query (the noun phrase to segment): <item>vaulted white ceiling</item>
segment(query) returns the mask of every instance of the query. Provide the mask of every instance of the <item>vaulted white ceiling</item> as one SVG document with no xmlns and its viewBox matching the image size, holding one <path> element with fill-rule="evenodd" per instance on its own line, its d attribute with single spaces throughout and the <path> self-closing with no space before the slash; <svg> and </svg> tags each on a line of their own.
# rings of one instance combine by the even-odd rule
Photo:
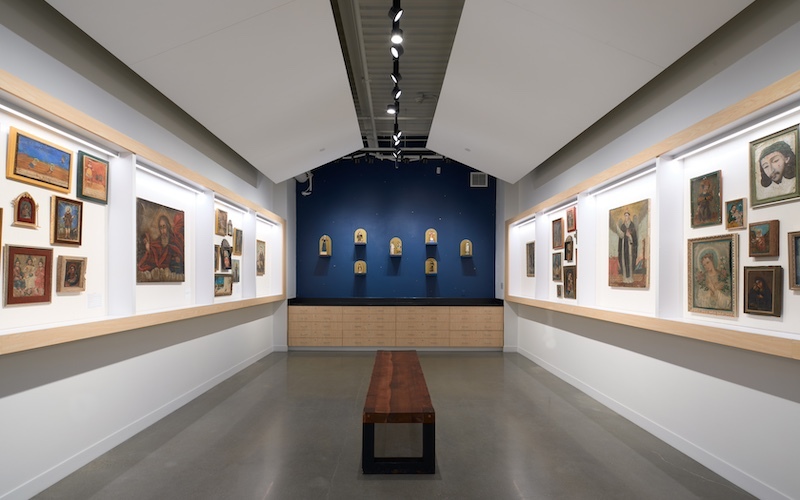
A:
<svg viewBox="0 0 800 500">
<path fill-rule="evenodd" d="M 427 148 L 508 182 L 516 182 L 747 6 L 752 0 L 466 0 L 430 130 Z M 50 4 L 276 183 L 362 149 L 363 142 L 330 0 L 47 0 Z M 355 4 L 380 4 L 379 0 L 350 0 Z M 392 0 L 384 0 L 387 12 Z"/>
</svg>

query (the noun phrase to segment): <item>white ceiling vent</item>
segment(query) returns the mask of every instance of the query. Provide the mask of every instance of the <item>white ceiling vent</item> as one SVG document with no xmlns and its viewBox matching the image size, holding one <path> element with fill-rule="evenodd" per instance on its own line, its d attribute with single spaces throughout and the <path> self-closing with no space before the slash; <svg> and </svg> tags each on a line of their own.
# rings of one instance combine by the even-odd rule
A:
<svg viewBox="0 0 800 500">
<path fill-rule="evenodd" d="M 481 172 L 470 172 L 470 187 L 475 188 L 484 188 L 488 187 L 488 174 Z"/>
</svg>

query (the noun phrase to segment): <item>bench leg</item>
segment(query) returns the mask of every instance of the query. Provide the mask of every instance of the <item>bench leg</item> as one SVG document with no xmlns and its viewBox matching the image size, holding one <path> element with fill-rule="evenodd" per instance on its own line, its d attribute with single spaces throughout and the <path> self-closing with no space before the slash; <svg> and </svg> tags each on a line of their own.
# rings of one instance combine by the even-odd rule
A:
<svg viewBox="0 0 800 500">
<path fill-rule="evenodd" d="M 362 429 L 362 470 L 364 474 L 435 474 L 435 423 L 423 424 L 423 457 L 382 457 L 376 458 L 374 452 L 374 423 L 364 423 Z"/>
</svg>

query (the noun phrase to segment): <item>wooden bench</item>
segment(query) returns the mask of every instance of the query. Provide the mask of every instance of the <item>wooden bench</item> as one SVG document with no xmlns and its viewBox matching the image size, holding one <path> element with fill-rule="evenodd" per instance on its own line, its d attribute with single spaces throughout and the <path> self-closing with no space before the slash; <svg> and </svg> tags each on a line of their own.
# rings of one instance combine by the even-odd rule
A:
<svg viewBox="0 0 800 500">
<path fill-rule="evenodd" d="M 416 351 L 378 351 L 376 357 L 363 413 L 362 466 L 363 474 L 435 474 L 435 413 Z M 422 423 L 422 457 L 375 457 L 375 423 Z"/>
</svg>

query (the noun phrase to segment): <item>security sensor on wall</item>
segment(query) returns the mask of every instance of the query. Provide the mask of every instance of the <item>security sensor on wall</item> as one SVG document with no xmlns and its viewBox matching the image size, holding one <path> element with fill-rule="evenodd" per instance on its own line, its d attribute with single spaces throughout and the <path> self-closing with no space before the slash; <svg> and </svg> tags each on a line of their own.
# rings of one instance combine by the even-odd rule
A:
<svg viewBox="0 0 800 500">
<path fill-rule="evenodd" d="M 312 182 L 313 174 L 309 170 L 308 172 L 295 176 L 295 180 L 300 183 L 308 182 L 308 187 L 303 191 L 301 193 L 302 196 L 307 196 L 311 194 L 312 190 Z"/>
</svg>

